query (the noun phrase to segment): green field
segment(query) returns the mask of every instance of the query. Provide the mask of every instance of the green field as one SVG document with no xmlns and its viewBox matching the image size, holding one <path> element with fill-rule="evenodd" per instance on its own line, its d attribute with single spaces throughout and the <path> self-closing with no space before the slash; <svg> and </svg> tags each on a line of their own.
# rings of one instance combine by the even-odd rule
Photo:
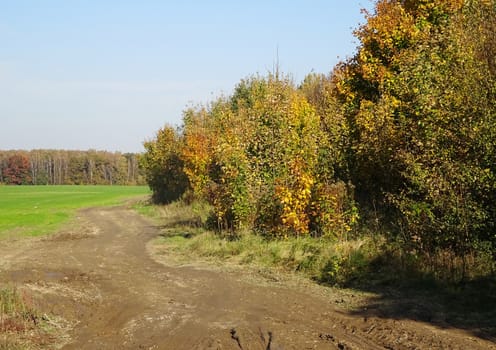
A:
<svg viewBox="0 0 496 350">
<path fill-rule="evenodd" d="M 148 187 L 144 186 L 0 186 L 0 238 L 12 236 L 36 236 L 53 232 L 72 217 L 77 209 L 96 206 L 103 206 L 116 205 L 127 199 L 138 196 L 145 196 L 150 193 Z"/>
</svg>

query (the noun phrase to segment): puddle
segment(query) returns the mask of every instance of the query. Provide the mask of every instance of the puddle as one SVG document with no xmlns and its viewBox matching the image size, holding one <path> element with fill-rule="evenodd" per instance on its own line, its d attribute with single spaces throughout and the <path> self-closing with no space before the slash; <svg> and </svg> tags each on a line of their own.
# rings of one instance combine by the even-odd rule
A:
<svg viewBox="0 0 496 350">
<path fill-rule="evenodd" d="M 45 279 L 50 280 L 59 280 L 63 279 L 65 275 L 59 271 L 45 271 L 44 274 Z"/>
</svg>

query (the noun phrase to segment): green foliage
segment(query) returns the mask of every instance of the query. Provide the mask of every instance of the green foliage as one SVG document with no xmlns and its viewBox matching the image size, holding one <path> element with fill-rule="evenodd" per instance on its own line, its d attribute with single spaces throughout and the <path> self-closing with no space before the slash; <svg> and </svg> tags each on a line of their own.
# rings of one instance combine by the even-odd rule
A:
<svg viewBox="0 0 496 350">
<path fill-rule="evenodd" d="M 153 192 L 153 200 L 158 203 L 169 203 L 178 199 L 185 193 L 189 186 L 188 179 L 183 169 L 183 161 L 180 156 L 181 148 L 180 139 L 175 130 L 170 127 L 164 127 L 158 131 L 155 140 L 144 142 L 144 146 L 146 151 L 142 157 L 140 165 L 145 171 L 146 180 L 148 184 Z"/>
<path fill-rule="evenodd" d="M 490 197 L 495 198 L 494 162 L 487 159 L 495 156 L 491 146 L 496 142 L 494 131 L 496 116 L 494 98 L 495 75 L 491 73 L 490 60 L 484 60 L 486 49 L 494 39 L 487 35 L 480 36 L 480 28 L 495 26 L 496 12 L 476 2 L 464 6 L 461 12 L 454 14 L 443 32 L 432 36 L 420 46 L 412 61 L 406 62 L 393 91 L 399 95 L 403 103 L 402 114 L 411 116 L 410 120 L 404 118 L 404 127 L 410 130 L 407 136 L 416 147 L 403 148 L 398 154 L 397 161 L 403 164 L 403 175 L 410 185 L 395 198 L 406 222 L 407 228 L 417 239 L 424 249 L 449 248 L 461 255 L 468 253 L 480 242 L 488 240 L 496 243 L 488 233 L 494 230 L 495 215 Z"/>
<path fill-rule="evenodd" d="M 252 84 L 252 107 L 239 112 L 246 116 L 251 133 L 245 133 L 245 150 L 250 166 L 252 175 L 251 180 L 256 203 L 259 203 L 255 226 L 262 231 L 273 234 L 304 234 L 309 232 L 308 207 L 310 203 L 310 189 L 314 181 L 314 176 L 318 153 L 318 142 L 322 135 L 319 120 L 314 109 L 296 89 L 289 80 L 271 76 Z"/>
<path fill-rule="evenodd" d="M 216 132 L 212 132 L 218 135 L 216 144 L 213 150 L 212 162 L 209 169 L 210 184 L 208 198 L 213 206 L 217 229 L 225 229 L 233 231 L 240 230 L 250 226 L 254 215 L 253 199 L 250 192 L 251 181 L 250 165 L 244 147 L 246 143 L 246 120 L 232 110 L 230 101 L 221 99 L 211 106 L 210 116 L 215 122 Z"/>
<path fill-rule="evenodd" d="M 332 184 L 319 183 L 315 186 L 312 192 L 311 213 L 311 227 L 317 236 L 324 236 L 342 239 L 346 239 L 349 233 L 357 223 L 359 218 L 358 209 L 354 200 L 352 186 L 341 181 Z"/>
<path fill-rule="evenodd" d="M 404 248 L 413 247 L 424 253 L 432 255 L 439 249 L 447 249 L 461 256 L 473 251 L 480 242 L 487 242 L 494 247 L 494 210 L 489 198 L 495 198 L 494 163 L 487 156 L 494 158 L 495 122 L 494 88 L 496 84 L 493 57 L 495 42 L 494 35 L 489 34 L 494 29 L 496 17 L 494 2 L 468 1 L 463 3 L 442 1 L 400 2 L 378 1 L 374 15 L 369 15 L 366 24 L 356 33 L 362 44 L 354 59 L 342 66 L 341 80 L 337 84 L 337 96 L 344 104 L 351 137 L 348 154 L 352 181 L 356 186 L 362 206 L 376 202 L 381 204 L 384 211 L 393 209 L 395 213 L 384 216 L 397 225 L 397 233 L 405 237 Z"/>
</svg>

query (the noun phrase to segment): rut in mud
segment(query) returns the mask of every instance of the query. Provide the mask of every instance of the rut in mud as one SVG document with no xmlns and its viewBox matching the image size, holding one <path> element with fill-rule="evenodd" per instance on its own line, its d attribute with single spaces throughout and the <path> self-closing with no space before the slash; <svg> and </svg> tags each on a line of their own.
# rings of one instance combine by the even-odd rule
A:
<svg viewBox="0 0 496 350">
<path fill-rule="evenodd" d="M 48 238 L 7 243 L 0 258 L 0 283 L 14 283 L 34 294 L 45 312 L 63 317 L 71 325 L 61 343 L 64 349 L 340 349 L 496 349 L 493 343 L 461 330 L 436 327 L 430 324 L 411 320 L 389 319 L 348 312 L 336 302 L 336 297 L 330 293 L 316 294 L 312 288 L 304 288 L 253 278 L 242 270 L 213 269 L 199 264 L 183 266 L 160 262 L 152 257 L 146 247 L 147 242 L 159 235 L 159 230 L 151 222 L 125 207 L 95 208 L 81 211 L 73 227 Z"/>
</svg>

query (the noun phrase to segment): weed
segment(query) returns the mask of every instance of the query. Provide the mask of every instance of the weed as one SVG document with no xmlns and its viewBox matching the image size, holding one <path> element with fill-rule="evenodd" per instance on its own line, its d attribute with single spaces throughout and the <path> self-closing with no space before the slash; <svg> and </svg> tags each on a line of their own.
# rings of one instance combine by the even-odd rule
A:
<svg viewBox="0 0 496 350">
<path fill-rule="evenodd" d="M 29 295 L 12 286 L 0 286 L 0 350 L 5 350 L 53 348 L 56 344 L 60 345 L 63 338 L 58 337 L 68 325 L 63 319 L 48 315 L 41 312 L 34 299 Z"/>
<path fill-rule="evenodd" d="M 32 305 L 32 301 L 25 295 L 19 292 L 18 289 L 11 287 L 5 287 L 0 289 L 0 334 L 4 334 L 0 341 L 0 349 L 22 349 L 20 340 L 23 336 L 36 329 L 39 325 L 41 319 L 40 315 Z"/>
<path fill-rule="evenodd" d="M 11 331 L 20 332 L 27 330 L 36 324 L 39 316 L 28 300 L 26 296 L 21 294 L 16 288 L 4 288 L 0 290 L 0 331 L 5 332 Z"/>
</svg>

